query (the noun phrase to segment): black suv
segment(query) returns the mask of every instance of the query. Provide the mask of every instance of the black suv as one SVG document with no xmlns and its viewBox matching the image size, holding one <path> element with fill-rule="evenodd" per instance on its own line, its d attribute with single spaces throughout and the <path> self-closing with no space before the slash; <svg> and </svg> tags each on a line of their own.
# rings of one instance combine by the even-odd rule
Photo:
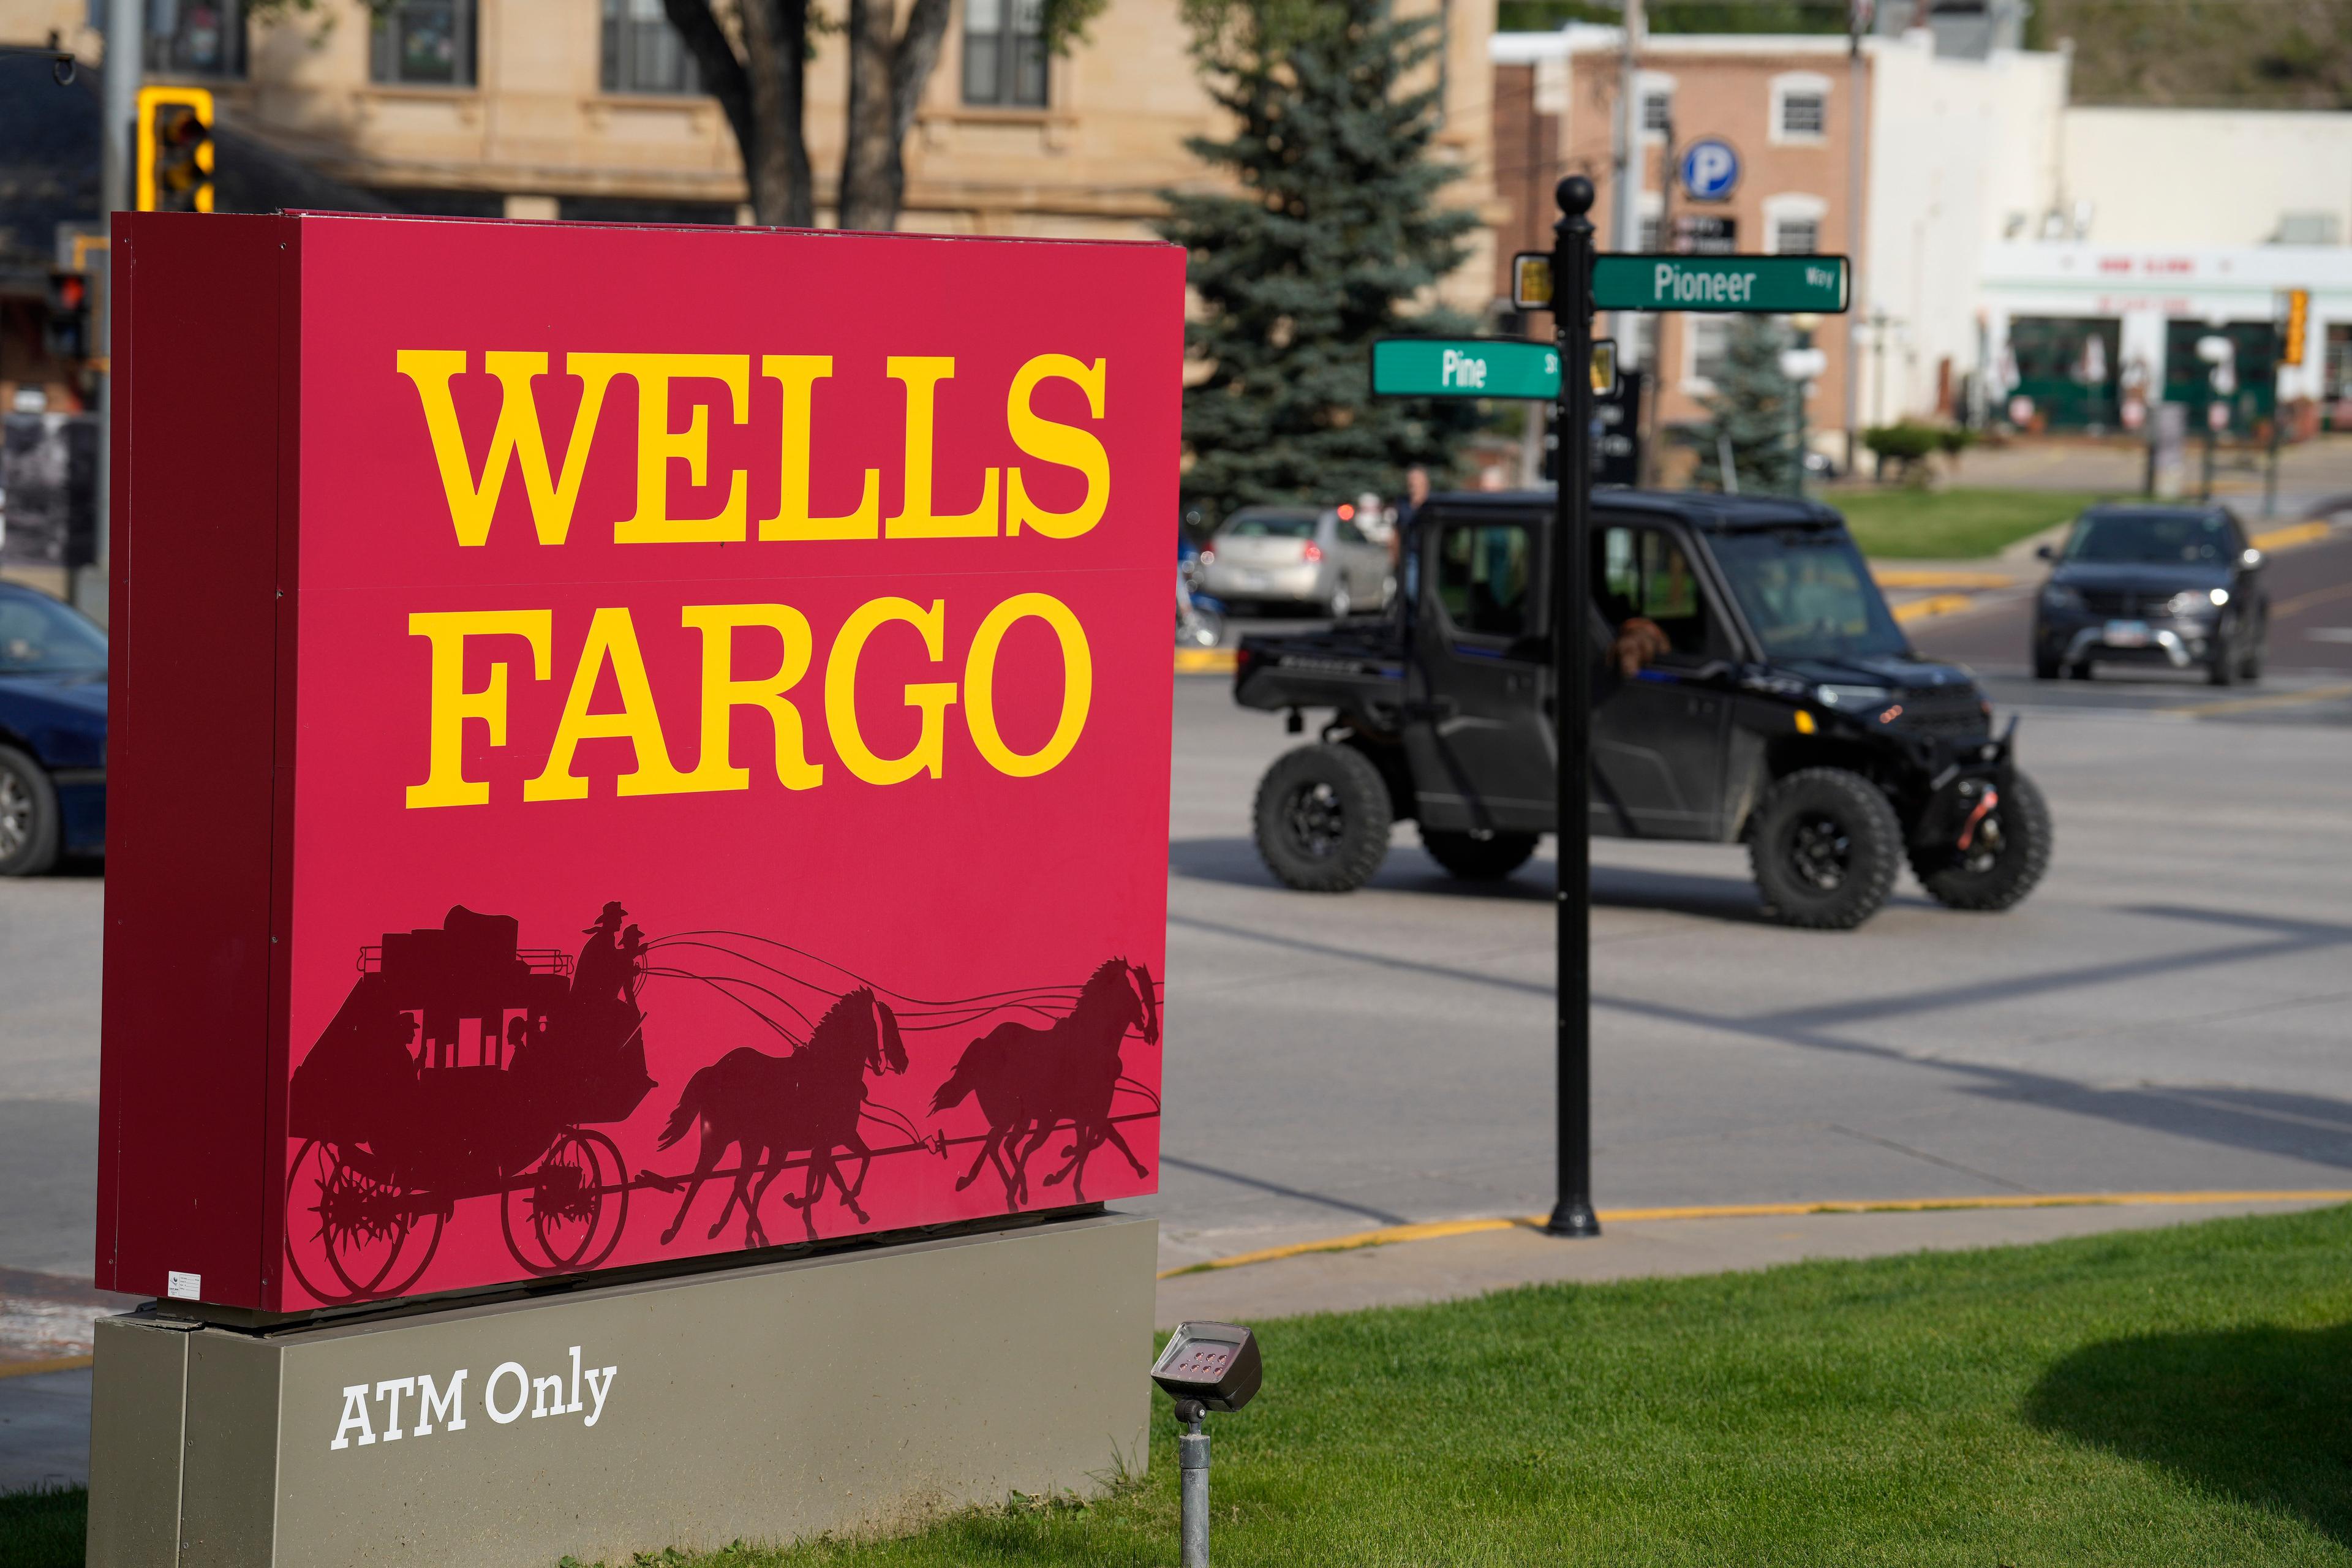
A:
<svg viewBox="0 0 2352 1568">
<path fill-rule="evenodd" d="M 1988 704 L 1966 670 L 1922 660 L 1907 645 L 1837 513 L 1819 505 L 1777 499 L 1614 490 L 1594 496 L 1591 542 L 1594 602 L 1578 617 L 1596 653 L 1590 828 L 1601 836 L 1746 843 L 1768 913 L 1789 925 L 1850 929 L 1883 905 L 1905 858 L 1933 897 L 1956 909 L 2004 910 L 2027 895 L 2047 866 L 2053 829 L 2041 795 L 2013 765 L 2011 734 L 1992 734 Z M 1553 502 L 1539 494 L 1439 496 L 1422 507 L 1403 547 L 1400 591 L 1391 611 L 1310 633 L 1246 637 L 1239 647 L 1234 697 L 1243 706 L 1288 711 L 1296 733 L 1307 710 L 1331 710 L 1318 743 L 1294 749 L 1273 763 L 1255 796 L 1256 844 L 1276 876 L 1298 889 L 1340 891 L 1362 886 L 1381 863 L 1394 818 L 1412 818 L 1430 854 L 1457 877 L 1491 879 L 1510 874 L 1556 825 L 1549 553 Z"/>
<path fill-rule="evenodd" d="M 2263 555 L 2249 543 L 2240 521 L 2224 507 L 2117 504 L 2090 508 L 2078 518 L 2061 549 L 2042 548 L 2041 557 L 2058 563 L 2037 597 L 2031 654 L 2037 679 L 2090 678 L 2095 661 L 2168 665 L 2175 668 L 2201 668 L 2215 686 L 2261 678 L 2270 605 L 2261 577 Z"/>
</svg>

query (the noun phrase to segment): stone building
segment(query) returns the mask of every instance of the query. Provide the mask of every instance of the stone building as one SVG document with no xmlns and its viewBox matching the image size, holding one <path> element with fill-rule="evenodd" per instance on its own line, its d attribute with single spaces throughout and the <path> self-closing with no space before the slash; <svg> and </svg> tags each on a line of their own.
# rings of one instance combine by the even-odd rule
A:
<svg viewBox="0 0 2352 1568">
<path fill-rule="evenodd" d="M 737 150 L 718 104 L 697 90 L 693 66 L 656 0 L 394 0 L 373 15 L 359 0 L 330 0 L 267 25 L 245 21 L 240 0 L 150 0 L 149 76 L 214 86 L 225 121 L 397 208 L 472 216 L 735 222 L 746 195 Z M 1218 130 L 1215 112 L 1194 70 L 1177 0 L 1114 0 L 1066 57 L 1048 58 L 1039 45 L 1037 0 L 953 0 L 951 23 L 908 147 L 908 184 L 902 228 L 937 232 L 1064 237 L 1142 237 L 1163 188 L 1200 184 L 1207 176 L 1183 140 Z M 1483 208 L 1492 200 L 1486 51 L 1493 0 L 1400 0 L 1400 12 L 1440 14 L 1446 45 L 1437 63 L 1447 110 L 1440 153 L 1463 172 L 1445 199 Z M 845 79 L 844 43 L 837 30 L 822 34 L 808 70 L 807 131 L 823 221 L 839 166 Z M 0 41 L 38 43 L 53 32 L 89 58 L 102 56 L 101 38 L 85 26 L 88 0 L 0 0 Z M 1461 272 L 1460 300 L 1484 305 L 1491 258 L 1484 250 Z"/>
</svg>

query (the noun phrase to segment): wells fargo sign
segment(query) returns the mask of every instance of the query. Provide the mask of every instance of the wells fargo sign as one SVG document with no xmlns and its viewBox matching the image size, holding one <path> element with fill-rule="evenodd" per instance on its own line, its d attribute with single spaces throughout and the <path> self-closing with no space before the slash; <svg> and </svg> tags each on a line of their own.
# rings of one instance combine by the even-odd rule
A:
<svg viewBox="0 0 2352 1568">
<path fill-rule="evenodd" d="M 121 242 L 110 884 L 98 1282 L 106 1288 L 277 1312 L 923 1226 L 1149 1192 L 1155 1185 L 1170 695 L 1165 637 L 1181 381 L 1181 256 L 1173 247 L 358 218 L 137 216 Z"/>
</svg>

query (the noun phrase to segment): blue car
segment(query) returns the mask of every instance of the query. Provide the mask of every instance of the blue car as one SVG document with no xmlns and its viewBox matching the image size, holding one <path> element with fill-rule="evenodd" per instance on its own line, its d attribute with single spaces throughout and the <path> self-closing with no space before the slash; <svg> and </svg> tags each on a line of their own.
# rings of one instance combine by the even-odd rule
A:
<svg viewBox="0 0 2352 1568">
<path fill-rule="evenodd" d="M 60 602 L 29 588 L 0 582 L 0 876 L 34 876 L 50 869 L 61 854 L 100 855 L 104 847 L 108 640 L 98 626 Z"/>
</svg>

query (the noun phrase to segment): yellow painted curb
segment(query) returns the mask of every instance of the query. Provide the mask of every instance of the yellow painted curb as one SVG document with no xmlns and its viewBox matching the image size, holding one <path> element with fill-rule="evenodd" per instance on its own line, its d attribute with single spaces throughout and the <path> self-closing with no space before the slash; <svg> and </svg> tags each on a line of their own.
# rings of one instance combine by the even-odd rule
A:
<svg viewBox="0 0 2352 1568">
<path fill-rule="evenodd" d="M 2274 552 L 2314 542 L 2329 536 L 2333 531 L 2332 524 L 2323 521 L 2313 521 L 2276 529 L 2252 535 L 2250 541 L 2253 547 L 2267 552 Z"/>
<path fill-rule="evenodd" d="M 1230 674 L 1235 669 L 1235 652 L 1230 648 L 1184 648 L 1174 651 L 1174 671 L 1178 674 Z"/>
<path fill-rule="evenodd" d="M 2352 697 L 2352 684 L 2315 687 L 2303 690 L 2220 700 L 2171 708 L 2163 711 L 2181 716 L 2198 717 L 2283 708 Z"/>
<path fill-rule="evenodd" d="M 1973 596 L 1964 594 L 1939 594 L 1895 606 L 1892 612 L 1896 622 L 1906 624 L 1955 614 L 1971 607 L 1974 603 Z"/>
<path fill-rule="evenodd" d="M 1823 1201 L 1748 1205 L 1692 1205 L 1597 1211 L 1603 1224 L 1717 1218 L 1782 1217 L 1830 1214 L 1905 1213 L 2092 1206 L 2143 1206 L 2261 1202 L 2352 1203 L 2352 1189 L 1992 1195 L 1896 1200 Z M 1160 1279 L 1305 1256 L 1517 1228 L 1542 1228 L 1548 1216 L 1533 1215 L 1409 1224 L 1234 1255 L 1160 1271 Z"/>
<path fill-rule="evenodd" d="M 2019 579 L 2010 574 L 1990 572 L 1883 567 L 1873 562 L 1870 566 L 1873 577 L 1885 589 L 1990 590 L 2015 586 Z"/>
<path fill-rule="evenodd" d="M 0 1379 L 17 1376 L 65 1372 L 90 1367 L 95 1360 L 93 1356 L 85 1354 L 54 1359 L 8 1363 L 0 1363 Z"/>
</svg>

